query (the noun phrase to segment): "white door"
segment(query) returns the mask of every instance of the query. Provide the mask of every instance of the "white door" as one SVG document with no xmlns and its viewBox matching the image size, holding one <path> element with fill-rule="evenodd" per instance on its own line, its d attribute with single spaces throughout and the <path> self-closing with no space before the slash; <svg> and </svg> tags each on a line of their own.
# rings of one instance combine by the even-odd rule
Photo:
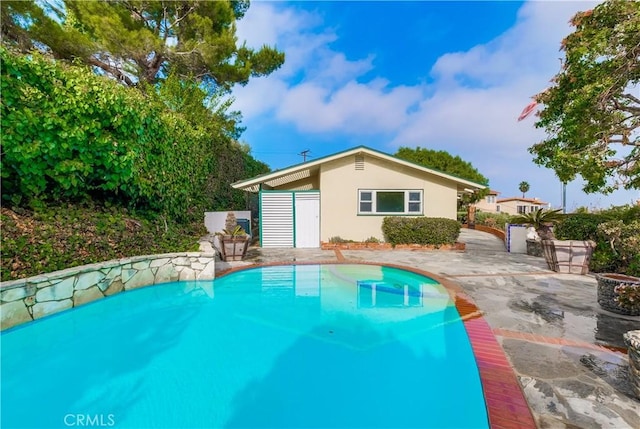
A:
<svg viewBox="0 0 640 429">
<path fill-rule="evenodd" d="M 296 192 L 294 197 L 295 211 L 295 247 L 300 248 L 316 248 L 320 247 L 320 205 L 319 192 Z"/>
</svg>

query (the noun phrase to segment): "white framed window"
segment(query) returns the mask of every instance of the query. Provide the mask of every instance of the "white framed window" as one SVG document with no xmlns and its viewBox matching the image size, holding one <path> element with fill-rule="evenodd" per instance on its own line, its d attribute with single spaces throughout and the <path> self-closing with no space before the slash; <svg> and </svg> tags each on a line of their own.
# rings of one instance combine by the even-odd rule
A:
<svg viewBox="0 0 640 429">
<path fill-rule="evenodd" d="M 496 197 L 492 195 L 486 197 L 486 202 L 490 204 L 492 204 L 496 202 Z"/>
<path fill-rule="evenodd" d="M 389 190 L 359 189 L 358 192 L 358 214 L 383 215 L 421 215 L 423 212 L 423 190 L 399 190 L 395 189 Z"/>
</svg>

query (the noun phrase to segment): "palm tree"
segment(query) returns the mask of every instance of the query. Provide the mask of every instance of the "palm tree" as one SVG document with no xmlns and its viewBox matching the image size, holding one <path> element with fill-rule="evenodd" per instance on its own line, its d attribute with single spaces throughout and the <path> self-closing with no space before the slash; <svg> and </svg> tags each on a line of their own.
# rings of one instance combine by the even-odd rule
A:
<svg viewBox="0 0 640 429">
<path fill-rule="evenodd" d="M 523 193 L 522 198 L 525 198 L 525 193 L 529 191 L 530 187 L 529 183 L 525 181 L 522 181 L 519 185 L 519 190 Z"/>
<path fill-rule="evenodd" d="M 539 209 L 534 212 L 522 215 L 515 216 L 510 219 L 511 224 L 512 223 L 528 224 L 535 228 L 541 240 L 554 240 L 555 236 L 552 229 L 553 225 L 564 219 L 565 216 L 562 213 L 562 209 L 552 210 Z"/>
</svg>

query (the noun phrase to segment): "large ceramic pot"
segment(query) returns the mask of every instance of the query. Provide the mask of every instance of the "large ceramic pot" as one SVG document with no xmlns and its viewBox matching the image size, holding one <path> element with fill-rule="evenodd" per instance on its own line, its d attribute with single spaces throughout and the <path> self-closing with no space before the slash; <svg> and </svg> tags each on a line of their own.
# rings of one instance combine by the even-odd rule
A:
<svg viewBox="0 0 640 429">
<path fill-rule="evenodd" d="M 221 245 L 221 249 L 222 259 L 227 262 L 230 261 L 239 261 L 243 260 L 246 254 L 248 248 L 249 240 L 249 236 L 238 236 L 234 237 L 228 236 L 224 236 L 220 239 Z"/>
<path fill-rule="evenodd" d="M 560 273 L 585 274 L 589 273 L 589 263 L 596 243 L 592 241 L 570 240 L 542 240 L 543 253 L 549 269 Z"/>
<path fill-rule="evenodd" d="M 640 278 L 626 275 L 612 273 L 596 274 L 597 284 L 597 297 L 598 303 L 603 309 L 614 312 L 619 314 L 636 316 L 640 315 L 640 282 Z M 628 295 L 630 291 L 637 297 L 633 304 L 625 303 L 624 297 L 621 302 L 620 297 L 621 289 L 615 290 L 620 286 L 626 288 Z"/>
</svg>

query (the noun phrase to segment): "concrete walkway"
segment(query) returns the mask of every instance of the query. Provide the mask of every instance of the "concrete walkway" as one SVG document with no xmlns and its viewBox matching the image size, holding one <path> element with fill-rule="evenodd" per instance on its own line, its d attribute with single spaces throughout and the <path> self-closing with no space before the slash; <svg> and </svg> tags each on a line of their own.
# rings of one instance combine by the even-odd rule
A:
<svg viewBox="0 0 640 429">
<path fill-rule="evenodd" d="M 507 253 L 501 240 L 489 234 L 478 231 L 463 229 L 459 240 L 466 243 L 466 252 L 393 250 L 389 251 L 356 250 L 326 251 L 315 249 L 250 249 L 246 263 L 266 262 L 311 261 L 325 262 L 348 260 L 402 265 L 432 272 L 458 284 L 475 301 L 505 352 L 518 378 L 539 428 L 640 428 L 640 401 L 634 397 L 630 387 L 628 364 L 622 337 L 625 332 L 640 328 L 640 317 L 622 316 L 599 309 L 596 298 L 596 279 L 590 275 L 558 274 L 549 270 L 542 258 Z"/>
</svg>

